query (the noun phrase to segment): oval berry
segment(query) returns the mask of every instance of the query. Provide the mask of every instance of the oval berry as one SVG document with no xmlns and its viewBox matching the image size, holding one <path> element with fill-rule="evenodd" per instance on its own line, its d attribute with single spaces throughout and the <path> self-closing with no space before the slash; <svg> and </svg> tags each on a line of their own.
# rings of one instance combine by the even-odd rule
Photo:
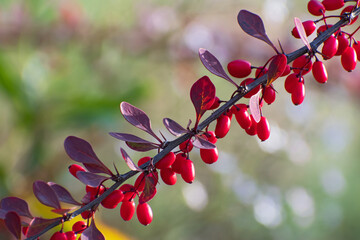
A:
<svg viewBox="0 0 360 240">
<path fill-rule="evenodd" d="M 319 61 L 315 61 L 315 63 L 313 65 L 312 72 L 314 77 L 316 81 L 320 83 L 324 83 L 327 82 L 328 78 L 327 70 L 326 69 L 323 63 L 324 62 Z"/>
<path fill-rule="evenodd" d="M 342 54 L 346 49 L 349 45 L 349 41 L 345 34 L 340 33 L 337 37 L 338 41 L 338 49 L 335 55 L 338 56 L 342 55 Z"/>
<path fill-rule="evenodd" d="M 202 135 L 206 137 L 208 141 L 214 144 L 217 142 L 217 139 L 214 131 L 208 131 L 202 134 Z"/>
<path fill-rule="evenodd" d="M 122 201 L 124 202 L 132 200 L 136 195 L 137 190 L 136 189 L 133 185 L 129 184 L 124 184 L 118 189 L 121 190 L 123 192 L 124 196 Z"/>
<path fill-rule="evenodd" d="M 142 192 L 144 190 L 145 186 L 145 174 L 143 171 L 136 179 L 134 185 L 135 189 L 140 192 Z"/>
<path fill-rule="evenodd" d="M 346 7 L 342 10 L 340 15 L 344 15 L 345 13 L 349 13 L 353 10 L 355 6 L 354 5 L 350 5 Z M 358 15 L 350 21 L 349 25 L 353 24 L 358 18 Z M 340 18 L 341 20 L 341 17 Z"/>
<path fill-rule="evenodd" d="M 357 56 L 356 52 L 354 48 L 349 46 L 344 52 L 341 56 L 341 62 L 343 67 L 346 71 L 350 72 L 355 69 L 357 62 Z"/>
<path fill-rule="evenodd" d="M 234 110 L 233 110 L 235 113 L 235 117 L 237 121 L 241 128 L 246 129 L 250 127 L 251 125 L 251 119 L 249 114 L 247 110 L 248 108 L 246 104 L 238 104 L 233 106 Z"/>
<path fill-rule="evenodd" d="M 243 78 L 248 76 L 251 72 L 251 63 L 245 60 L 238 59 L 240 60 L 235 60 L 229 63 L 227 66 L 228 71 L 231 76 L 239 78 Z"/>
<path fill-rule="evenodd" d="M 173 171 L 179 174 L 180 174 L 182 170 L 182 165 L 184 160 L 185 161 L 187 159 L 186 156 L 186 154 L 182 153 L 178 153 L 177 155 L 176 153 L 176 158 L 174 162 L 171 167 Z"/>
<path fill-rule="evenodd" d="M 222 114 L 221 116 L 217 118 L 217 123 L 215 129 L 215 134 L 217 138 L 221 138 L 225 137 L 228 132 L 229 132 L 230 128 L 231 122 L 230 118 L 226 115 Z"/>
<path fill-rule="evenodd" d="M 85 211 L 81 213 L 82 218 L 84 219 L 88 219 L 93 216 L 93 211 L 91 210 L 85 210 Z"/>
<path fill-rule="evenodd" d="M 284 71 L 281 75 L 281 77 L 287 76 L 289 73 L 290 75 L 291 69 L 290 65 L 286 65 L 286 67 Z"/>
<path fill-rule="evenodd" d="M 95 198 L 95 197 L 100 195 L 103 194 L 106 189 L 105 187 L 101 185 L 101 186 L 96 187 L 92 187 L 87 185 L 86 188 L 86 192 L 89 193 L 90 193 L 91 197 L 91 198 Z"/>
<path fill-rule="evenodd" d="M 172 152 L 170 152 L 167 154 L 160 160 L 155 164 L 155 167 L 159 169 L 171 167 L 170 166 L 174 163 L 175 159 L 175 154 Z"/>
<path fill-rule="evenodd" d="M 254 95 L 260 90 L 260 86 L 256 86 L 255 88 L 250 91 L 246 94 L 244 96 L 245 98 L 249 98 Z M 245 86 L 250 84 L 255 81 L 253 78 L 248 78 L 244 80 L 240 83 L 241 86 Z"/>
<path fill-rule="evenodd" d="M 336 54 L 338 47 L 338 41 L 334 36 L 330 36 L 326 41 L 325 39 L 322 49 L 323 58 L 326 60 L 331 58 Z"/>
<path fill-rule="evenodd" d="M 123 219 L 123 220 L 127 221 L 131 220 L 135 212 L 135 203 L 132 199 L 131 201 L 125 201 L 121 204 L 120 211 L 120 215 Z"/>
<path fill-rule="evenodd" d="M 284 83 L 285 90 L 289 93 L 292 93 L 294 89 L 294 85 L 299 81 L 299 76 L 295 73 L 289 75 L 288 76 L 285 80 Z"/>
<path fill-rule="evenodd" d="M 324 6 L 326 10 L 331 11 L 339 9 L 343 7 L 344 5 L 344 0 L 323 0 L 322 3 Z"/>
<path fill-rule="evenodd" d="M 69 166 L 68 169 L 71 174 L 76 178 L 79 178 L 76 176 L 77 172 L 81 171 L 84 172 L 86 171 L 83 167 L 77 164 L 73 164 Z"/>
<path fill-rule="evenodd" d="M 75 232 L 73 231 L 67 231 L 69 232 L 65 232 L 66 238 L 68 240 L 76 240 L 76 236 L 77 237 Z"/>
<path fill-rule="evenodd" d="M 305 30 L 306 36 L 310 36 L 316 29 L 316 23 L 315 25 L 314 21 L 309 20 L 307 21 L 302 22 L 303 26 Z M 300 38 L 300 36 L 296 27 L 294 27 L 292 31 L 292 35 L 296 38 Z"/>
<path fill-rule="evenodd" d="M 200 149 L 200 154 L 201 158 L 205 163 L 210 164 L 211 164 L 217 161 L 218 159 L 218 149 L 216 148 L 212 149 Z"/>
<path fill-rule="evenodd" d="M 122 191 L 120 190 L 115 190 L 109 194 L 101 203 L 101 205 L 105 208 L 109 209 L 113 209 L 116 208 L 119 203 L 123 200 L 124 196 Z"/>
<path fill-rule="evenodd" d="M 257 134 L 257 123 L 254 119 L 252 115 L 250 115 L 252 123 L 250 127 L 247 129 L 245 129 L 246 133 L 251 136 L 253 136 Z"/>
<path fill-rule="evenodd" d="M 151 160 L 151 157 L 147 156 L 146 157 L 140 158 L 138 161 L 138 166 L 140 166 L 146 163 Z"/>
<path fill-rule="evenodd" d="M 294 105 L 300 105 L 303 101 L 305 97 L 305 87 L 303 82 L 297 82 L 294 86 L 293 92 L 291 94 L 291 98 Z"/>
<path fill-rule="evenodd" d="M 195 177 L 195 168 L 193 162 L 189 159 L 185 159 L 182 163 L 181 169 L 182 167 L 181 174 L 181 175 L 184 181 L 188 183 L 192 183 L 194 181 Z"/>
<path fill-rule="evenodd" d="M 165 168 L 160 170 L 160 175 L 164 183 L 168 185 L 172 185 L 176 184 L 177 180 L 176 172 L 171 168 Z"/>
<path fill-rule="evenodd" d="M 67 240 L 66 234 L 62 232 L 55 232 L 50 239 L 51 240 Z"/>
<path fill-rule="evenodd" d="M 265 102 L 269 105 L 273 103 L 275 101 L 276 97 L 276 92 L 271 85 L 269 86 L 265 86 L 267 87 L 263 88 L 262 93 L 264 95 L 262 95 Z"/>
<path fill-rule="evenodd" d="M 86 223 L 83 221 L 78 221 L 74 223 L 72 227 L 72 231 L 73 231 L 78 234 L 82 233 L 87 227 Z"/>
<path fill-rule="evenodd" d="M 192 139 L 189 139 L 183 142 L 179 145 L 179 149 L 183 152 L 186 153 L 190 152 L 193 148 L 193 144 L 191 140 Z"/>
<path fill-rule="evenodd" d="M 136 212 L 137 213 L 137 217 L 140 223 L 146 226 L 147 225 L 151 223 L 153 219 L 153 215 L 152 210 L 149 204 L 145 202 L 145 203 L 138 204 Z"/>
<path fill-rule="evenodd" d="M 310 57 L 308 56 L 302 55 L 294 60 L 292 66 L 294 68 L 293 71 L 295 73 L 301 73 L 302 76 L 310 72 L 312 68 L 312 62 Z"/>
<path fill-rule="evenodd" d="M 360 61 L 360 44 L 358 42 L 354 42 L 352 46 L 354 49 L 356 53 L 358 61 Z"/>
<path fill-rule="evenodd" d="M 320 1 L 316 0 L 310 0 L 308 3 L 307 7 L 310 14 L 311 14 L 315 16 L 322 16 L 325 12 L 325 8 L 324 6 Z"/>
<path fill-rule="evenodd" d="M 270 135 L 270 126 L 266 117 L 262 116 L 260 120 L 257 124 L 257 134 L 260 140 L 264 141 L 268 139 Z"/>
</svg>

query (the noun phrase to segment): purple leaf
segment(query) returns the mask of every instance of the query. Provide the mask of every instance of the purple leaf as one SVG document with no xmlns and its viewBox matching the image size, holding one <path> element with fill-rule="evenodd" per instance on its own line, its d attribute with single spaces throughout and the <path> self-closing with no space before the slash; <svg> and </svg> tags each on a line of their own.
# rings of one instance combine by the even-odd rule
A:
<svg viewBox="0 0 360 240">
<path fill-rule="evenodd" d="M 1 209 L 0 209 L 0 219 L 5 219 L 6 213 L 9 212 Z"/>
<path fill-rule="evenodd" d="M 238 22 L 243 31 L 248 34 L 265 42 L 269 45 L 274 49 L 277 54 L 278 52 L 276 48 L 272 42 L 271 42 L 266 33 L 262 19 L 257 15 L 246 10 L 241 10 L 238 15 Z"/>
<path fill-rule="evenodd" d="M 130 142 L 126 142 L 126 143 L 129 147 L 130 148 L 136 151 L 143 152 L 149 151 L 154 149 L 158 149 L 160 147 L 151 143 L 140 143 Z"/>
<path fill-rule="evenodd" d="M 124 149 L 120 148 L 121 153 L 123 158 L 130 169 L 134 171 L 142 171 L 140 172 L 144 171 L 136 165 L 132 160 Z"/>
<path fill-rule="evenodd" d="M 64 215 L 64 214 L 69 212 L 73 210 L 75 208 L 70 208 L 72 209 L 52 209 L 51 211 L 55 213 L 60 215 Z"/>
<path fill-rule="evenodd" d="M 173 120 L 169 118 L 164 118 L 163 121 L 164 126 L 166 127 L 169 132 L 175 136 L 179 136 L 180 135 L 189 132 L 179 124 Z"/>
<path fill-rule="evenodd" d="M 156 188 L 157 180 L 156 180 L 154 175 L 150 176 L 150 173 L 145 176 L 145 185 L 144 189 L 142 193 L 139 197 L 139 203 L 141 204 L 150 201 L 156 194 L 157 190 Z"/>
<path fill-rule="evenodd" d="M 19 215 L 16 213 L 11 211 L 7 213 L 4 220 L 5 222 L 5 224 L 10 232 L 17 238 L 15 239 L 20 239 L 21 237 L 21 221 Z"/>
<path fill-rule="evenodd" d="M 222 78 L 223 78 L 233 84 L 237 87 L 239 86 L 227 75 L 218 59 L 206 49 L 200 48 L 199 51 L 199 55 L 200 59 L 205 67 L 212 73 Z"/>
<path fill-rule="evenodd" d="M 91 172 L 96 173 L 104 173 L 112 176 L 113 175 L 111 171 L 99 160 L 92 148 L 90 144 L 86 141 L 80 138 L 73 136 L 71 136 L 67 137 L 64 144 L 66 152 L 72 160 L 83 163 L 86 168 Z"/>
<path fill-rule="evenodd" d="M 104 181 L 109 179 L 109 177 L 107 177 L 95 174 L 95 173 L 79 171 L 76 175 L 80 181 L 86 185 L 88 185 L 92 187 L 97 187 L 104 182 Z"/>
<path fill-rule="evenodd" d="M 105 240 L 105 238 L 102 234 L 97 228 L 93 219 L 92 222 L 90 226 L 84 230 L 82 234 L 81 235 L 81 239 L 84 240 Z"/>
<path fill-rule="evenodd" d="M 39 233 L 43 230 L 48 226 L 62 219 L 62 217 L 53 219 L 46 219 L 35 217 L 31 222 L 26 236 L 28 237 L 28 238 L 33 236 Z"/>
<path fill-rule="evenodd" d="M 110 132 L 109 134 L 113 137 L 123 141 L 125 141 L 137 143 L 145 143 L 156 144 L 149 141 L 145 140 L 141 138 L 131 134 L 121 133 Z"/>
<path fill-rule="evenodd" d="M 161 142 L 161 141 L 156 135 L 151 128 L 151 123 L 149 118 L 146 114 L 145 112 L 126 102 L 122 102 L 120 105 L 120 109 L 122 114 L 127 121 L 134 126 L 146 132 L 151 135 L 159 141 Z"/>
<path fill-rule="evenodd" d="M 215 87 L 211 81 L 207 76 L 204 76 L 198 80 L 192 85 L 190 93 L 191 100 L 195 108 L 196 112 L 196 123 L 198 123 L 200 119 L 205 112 L 205 111 L 211 107 L 214 102 L 215 98 Z"/>
<path fill-rule="evenodd" d="M 299 34 L 300 38 L 307 48 L 311 51 L 311 47 L 309 42 L 303 25 L 300 19 L 296 17 L 294 19 L 295 26 Z"/>
<path fill-rule="evenodd" d="M 213 149 L 217 147 L 212 143 L 200 136 L 198 136 L 196 135 L 193 142 L 194 147 L 201 149 Z"/>
<path fill-rule="evenodd" d="M 61 208 L 59 200 L 54 190 L 46 183 L 42 181 L 38 180 L 33 183 L 33 190 L 34 194 L 39 201 L 43 204 L 50 207 L 57 209 L 59 209 Z"/>
<path fill-rule="evenodd" d="M 7 197 L 3 199 L 2 199 L 0 203 L 0 208 L 6 212 L 12 211 L 16 212 L 19 216 L 25 216 L 23 217 L 33 218 L 33 217 L 30 212 L 29 209 L 27 202 L 25 200 L 15 197 Z"/>
<path fill-rule="evenodd" d="M 68 190 L 63 187 L 62 186 L 52 182 L 48 182 L 48 184 L 53 190 L 56 194 L 59 200 L 59 201 L 70 204 L 74 205 L 79 206 L 82 204 L 78 202 L 77 202 L 68 191 Z"/>
<path fill-rule="evenodd" d="M 249 108 L 252 115 L 254 119 L 257 123 L 260 121 L 261 117 L 261 113 L 259 101 L 260 101 L 260 92 L 262 91 L 260 91 L 256 94 L 255 94 L 250 98 L 249 103 Z"/>
<path fill-rule="evenodd" d="M 285 70 L 287 65 L 287 59 L 286 55 L 282 54 L 277 54 L 277 55 L 273 57 L 272 61 L 270 62 L 269 69 L 267 75 L 267 82 L 266 86 L 272 85 L 271 84 L 271 83 L 281 76 Z"/>
</svg>

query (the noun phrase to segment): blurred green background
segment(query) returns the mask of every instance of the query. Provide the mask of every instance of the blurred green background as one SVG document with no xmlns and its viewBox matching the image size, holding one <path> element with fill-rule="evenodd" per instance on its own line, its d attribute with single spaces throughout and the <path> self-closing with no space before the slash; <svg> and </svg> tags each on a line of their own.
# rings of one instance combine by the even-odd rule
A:
<svg viewBox="0 0 360 240">
<path fill-rule="evenodd" d="M 190 85 L 203 75 L 209 75 L 216 86 L 219 98 L 227 101 L 234 90 L 230 84 L 206 71 L 197 56 L 198 47 L 207 48 L 224 64 L 238 58 L 247 59 L 258 67 L 273 55 L 272 49 L 262 42 L 245 35 L 238 26 L 236 19 L 239 10 L 244 9 L 257 13 L 263 18 L 268 35 L 276 43 L 279 39 L 287 53 L 303 45 L 290 35 L 295 15 L 303 20 L 315 19 L 306 12 L 306 1 L 268 0 L 264 1 L 204 0 L 195 1 L 183 0 L 170 1 L 156 0 L 139 1 L 135 0 L 108 1 L 84 0 L 23 1 L 17 0 L 0 0 L 0 197 L 15 196 L 29 199 L 34 215 L 47 215 L 33 199 L 31 187 L 34 180 L 54 181 L 67 187 L 80 200 L 85 188 L 67 172 L 67 166 L 72 163 L 63 148 L 63 140 L 71 134 L 85 139 L 92 144 L 97 154 L 110 168 L 114 162 L 123 173 L 129 170 L 119 155 L 119 147 L 127 147 L 107 134 L 111 131 L 131 133 L 151 139 L 125 122 L 119 111 L 119 102 L 127 101 L 148 113 L 155 131 L 160 130 L 171 139 L 162 124 L 162 118 L 169 117 L 184 125 L 195 116 L 189 96 Z M 310 74 L 305 77 L 307 94 L 302 106 L 293 106 L 290 97 L 283 89 L 283 79 L 279 79 L 273 84 L 278 92 L 276 103 L 262 109 L 269 120 L 272 130 L 270 139 L 262 143 L 254 137 L 247 136 L 234 120 L 228 137 L 217 142 L 220 157 L 218 162 L 210 166 L 203 164 L 196 149 L 190 155 L 196 166 L 196 181 L 189 186 L 179 178 L 176 186 L 170 187 L 162 183 L 158 187 L 158 194 L 150 203 L 154 213 L 154 221 L 145 228 L 135 219 L 125 223 L 119 215 L 119 210 L 101 210 L 97 215 L 99 229 L 108 228 L 107 239 L 118 239 L 112 233 L 121 232 L 131 239 L 274 239 L 278 240 L 299 239 L 315 240 L 359 239 L 360 199 L 359 183 L 360 179 L 359 117 L 360 70 L 356 69 L 351 74 L 343 71 L 338 56 L 326 63 L 330 77 L 327 84 L 321 85 L 315 82 Z M 144 155 L 127 150 L 135 161 Z M 1 239 L 10 239 L 2 227 Z"/>
</svg>

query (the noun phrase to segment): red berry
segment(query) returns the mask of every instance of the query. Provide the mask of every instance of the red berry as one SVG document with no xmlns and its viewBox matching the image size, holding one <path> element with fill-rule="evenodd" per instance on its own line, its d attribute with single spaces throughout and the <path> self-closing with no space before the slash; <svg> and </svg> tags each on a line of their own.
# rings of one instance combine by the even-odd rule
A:
<svg viewBox="0 0 360 240">
<path fill-rule="evenodd" d="M 128 221 L 132 218 L 135 212 L 135 203 L 132 199 L 131 201 L 124 201 L 121 205 L 120 210 L 120 214 L 123 219 L 123 220 Z"/>
<path fill-rule="evenodd" d="M 349 41 L 345 34 L 340 33 L 337 37 L 338 41 L 338 49 L 335 55 L 338 56 L 342 55 L 342 54 L 349 45 Z"/>
<path fill-rule="evenodd" d="M 214 100 L 214 101 L 213 105 L 207 110 L 212 110 L 217 109 L 220 105 L 220 99 L 216 96 Z"/>
<path fill-rule="evenodd" d="M 233 106 L 234 110 L 233 110 L 235 113 L 235 117 L 237 121 L 241 128 L 246 129 L 250 127 L 251 125 L 251 119 L 249 114 L 247 110 L 248 108 L 246 104 L 238 104 Z"/>
<path fill-rule="evenodd" d="M 317 81 L 320 83 L 324 83 L 327 82 L 328 78 L 327 70 L 326 69 L 324 65 L 321 61 L 315 61 L 315 63 L 313 65 L 312 72 L 315 79 Z"/>
<path fill-rule="evenodd" d="M 142 192 L 144 190 L 145 186 L 145 175 L 143 171 L 136 179 L 134 185 L 134 187 L 137 191 Z"/>
<path fill-rule="evenodd" d="M 334 36 L 330 36 L 326 41 L 325 39 L 322 49 L 323 58 L 326 60 L 331 58 L 336 54 L 338 47 L 338 41 Z"/>
<path fill-rule="evenodd" d="M 168 185 L 174 185 L 176 183 L 177 179 L 176 172 L 171 168 L 165 168 L 160 170 L 160 175 L 164 183 Z"/>
<path fill-rule="evenodd" d="M 260 67 L 258 68 L 257 68 L 255 73 L 255 77 L 258 78 L 264 75 L 268 72 L 268 70 L 265 66 L 265 69 L 264 67 Z"/>
<path fill-rule="evenodd" d="M 137 206 L 136 214 L 137 212 L 137 217 L 140 223 L 146 226 L 147 225 L 151 223 L 153 219 L 153 215 L 152 210 L 149 204 L 147 203 L 142 203 Z"/>
<path fill-rule="evenodd" d="M 103 193 L 106 189 L 105 187 L 101 185 L 102 186 L 96 187 L 92 187 L 87 185 L 86 188 L 86 192 L 91 194 L 92 199 L 93 198 L 102 194 L 103 194 Z"/>
<path fill-rule="evenodd" d="M 182 162 L 182 166 L 181 175 L 184 181 L 188 183 L 192 183 L 194 181 L 195 177 L 195 168 L 193 163 L 190 159 L 186 159 Z"/>
<path fill-rule="evenodd" d="M 230 118 L 226 115 L 223 115 L 223 114 L 217 119 L 217 123 L 215 129 L 215 134 L 217 138 L 221 138 L 225 137 L 228 132 L 229 132 L 230 128 L 231 122 Z"/>
<path fill-rule="evenodd" d="M 67 238 L 65 234 L 66 233 L 60 232 L 55 232 L 50 239 L 51 240 L 67 240 Z"/>
<path fill-rule="evenodd" d="M 123 200 L 124 196 L 123 192 L 120 190 L 115 190 L 107 196 L 101 203 L 102 206 L 109 209 L 113 209 L 116 208 L 119 203 Z"/>
<path fill-rule="evenodd" d="M 276 97 L 276 93 L 272 86 L 270 86 L 272 85 L 268 86 L 264 88 L 263 88 L 262 92 L 263 94 L 263 98 L 266 103 L 270 105 L 271 104 L 275 101 Z"/>
<path fill-rule="evenodd" d="M 147 156 L 146 157 L 140 158 L 138 161 L 138 166 L 140 166 L 147 162 L 151 160 L 151 157 Z"/>
<path fill-rule="evenodd" d="M 302 22 L 303 26 L 305 30 L 306 36 L 310 36 L 316 29 L 316 23 L 315 25 L 314 21 L 309 20 L 307 21 Z M 292 35 L 296 38 L 300 38 L 298 31 L 296 27 L 294 27 L 292 31 Z"/>
<path fill-rule="evenodd" d="M 294 86 L 293 92 L 291 94 L 291 98 L 294 105 L 300 105 L 303 101 L 305 97 L 305 87 L 303 82 L 297 82 Z"/>
<path fill-rule="evenodd" d="M 29 228 L 28 226 L 23 226 L 25 227 L 21 227 L 23 228 L 21 229 L 23 234 L 26 236 L 27 234 L 27 232 Z"/>
<path fill-rule="evenodd" d="M 171 152 L 166 155 L 160 160 L 155 165 L 155 167 L 159 169 L 171 167 L 170 166 L 174 163 L 175 159 L 175 154 L 172 152 Z"/>
<path fill-rule="evenodd" d="M 217 142 L 217 139 L 214 131 L 207 131 L 207 132 L 203 134 L 207 139 L 208 141 L 214 144 Z"/>
<path fill-rule="evenodd" d="M 87 210 L 83 212 L 82 211 L 81 215 L 83 219 L 88 219 L 93 216 L 93 211 L 91 210 Z"/>
<path fill-rule="evenodd" d="M 73 231 L 67 231 L 69 232 L 65 232 L 66 238 L 68 240 L 76 240 L 76 236 L 77 237 L 75 232 Z"/>
<path fill-rule="evenodd" d="M 83 167 L 77 164 L 73 164 L 69 166 L 68 169 L 71 174 L 75 177 L 78 178 L 77 175 L 76 177 L 77 172 L 81 171 L 84 172 L 86 171 Z"/>
<path fill-rule="evenodd" d="M 354 48 L 349 46 L 344 52 L 341 56 L 341 62 L 343 67 L 346 71 L 350 72 L 355 69 L 357 62 L 357 56 L 356 52 Z"/>
<path fill-rule="evenodd" d="M 77 221 L 77 222 L 73 224 L 72 229 L 72 231 L 76 232 L 74 233 L 79 233 L 79 234 L 83 232 L 87 227 L 86 223 L 83 221 Z"/>
<path fill-rule="evenodd" d="M 249 98 L 254 95 L 260 90 L 260 86 L 258 86 L 256 87 L 245 95 L 244 97 L 247 98 Z M 240 85 L 243 86 L 249 85 L 250 84 L 255 81 L 253 78 L 248 78 L 244 80 L 243 80 Z"/>
<path fill-rule="evenodd" d="M 212 148 L 214 149 L 200 149 L 200 154 L 201 158 L 205 163 L 210 164 L 211 164 L 217 161 L 218 159 L 218 149 L 216 148 Z"/>
<path fill-rule="evenodd" d="M 251 72 L 251 65 L 249 61 L 238 59 L 240 60 L 235 60 L 231 62 L 227 65 L 228 72 L 234 77 L 241 78 L 247 77 Z"/>
<path fill-rule="evenodd" d="M 192 139 L 189 139 L 185 141 L 180 144 L 179 147 L 182 152 L 186 153 L 190 152 L 193 148 L 193 144 L 191 140 Z"/>
<path fill-rule="evenodd" d="M 292 73 L 294 74 L 291 74 L 285 79 L 284 84 L 285 89 L 288 93 L 292 93 L 294 89 L 294 85 L 298 82 L 299 82 L 299 77 L 296 73 Z M 302 76 L 301 79 L 302 80 L 303 80 Z"/>
<path fill-rule="evenodd" d="M 354 8 L 356 6 L 352 5 L 348 5 L 350 6 L 345 7 L 342 11 L 340 15 L 342 15 L 346 13 L 350 13 Z M 349 24 L 350 25 L 354 23 L 358 18 L 358 16 L 357 16 L 351 20 Z"/>
<path fill-rule="evenodd" d="M 354 42 L 354 44 L 352 46 L 354 49 L 356 53 L 358 61 L 360 61 L 360 44 L 358 42 Z"/>
<path fill-rule="evenodd" d="M 288 65 L 286 65 L 286 67 L 284 71 L 281 76 L 282 77 L 287 76 L 289 73 L 290 75 L 291 69 L 292 68 Z"/>
<path fill-rule="evenodd" d="M 132 200 L 136 195 L 137 191 L 135 187 L 133 185 L 129 184 L 124 184 L 118 189 L 121 190 L 123 192 L 124 196 L 123 200 L 122 201 L 124 202 Z"/>
<path fill-rule="evenodd" d="M 270 126 L 266 117 L 262 116 L 260 120 L 257 124 L 257 134 L 260 140 L 264 141 L 268 139 L 270 135 Z"/>
<path fill-rule="evenodd" d="M 324 6 L 326 10 L 330 11 L 339 9 L 343 7 L 344 5 L 344 0 L 323 0 L 322 3 Z"/>
<path fill-rule="evenodd" d="M 315 16 L 322 16 L 325 12 L 325 8 L 324 6 L 320 1 L 316 0 L 310 0 L 308 3 L 307 7 L 310 14 L 311 14 Z"/>
<path fill-rule="evenodd" d="M 245 129 L 246 133 L 251 136 L 253 136 L 257 134 L 257 123 L 254 119 L 252 115 L 250 115 L 252 123 L 250 127 L 247 129 Z"/>
<path fill-rule="evenodd" d="M 177 155 L 176 153 L 176 158 L 174 162 L 171 167 L 173 171 L 180 174 L 182 170 L 182 165 L 184 160 L 185 161 L 187 159 L 186 156 L 186 154 L 182 153 L 178 153 Z"/>
<path fill-rule="evenodd" d="M 308 56 L 302 55 L 294 60 L 292 66 L 294 68 L 293 71 L 295 73 L 300 73 L 301 71 L 301 75 L 304 75 L 310 72 L 312 67 L 312 62 L 310 57 Z"/>
</svg>

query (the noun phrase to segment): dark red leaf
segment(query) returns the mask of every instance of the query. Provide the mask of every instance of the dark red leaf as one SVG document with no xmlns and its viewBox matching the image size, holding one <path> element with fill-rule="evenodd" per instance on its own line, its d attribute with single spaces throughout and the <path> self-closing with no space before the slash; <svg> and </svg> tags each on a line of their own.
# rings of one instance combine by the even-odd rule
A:
<svg viewBox="0 0 360 240">
<path fill-rule="evenodd" d="M 299 34 L 300 38 L 305 45 L 310 51 L 311 49 L 311 47 L 309 42 L 303 25 L 300 19 L 296 17 L 294 19 L 295 26 Z"/>
<path fill-rule="evenodd" d="M 155 138 L 159 140 L 159 139 L 156 135 L 151 128 L 151 123 L 149 118 L 146 114 L 145 112 L 126 102 L 122 102 L 120 105 L 120 109 L 122 114 L 127 121 L 134 126 L 146 132 L 151 135 Z"/>
<path fill-rule="evenodd" d="M 203 114 L 204 114 L 206 110 L 210 108 L 214 102 L 215 98 L 215 86 L 207 76 L 203 76 L 203 77 L 196 81 L 192 86 L 190 93 L 191 100 L 195 108 L 197 117 L 196 119 L 198 123 L 200 119 Z"/>
<path fill-rule="evenodd" d="M 107 177 L 99 175 L 89 172 L 78 171 L 76 175 L 81 182 L 82 182 L 86 185 L 88 185 L 92 187 L 97 187 L 106 180 L 110 178 L 108 177 Z"/>
<path fill-rule="evenodd" d="M 261 40 L 265 42 L 269 45 L 277 52 L 278 52 L 275 47 L 273 43 L 271 42 L 266 33 L 262 19 L 257 15 L 246 10 L 241 10 L 238 15 L 238 22 L 243 31 L 252 36 Z"/>
<path fill-rule="evenodd" d="M 62 217 L 53 219 L 46 219 L 35 217 L 31 222 L 26 236 L 29 238 L 39 233 L 43 230 L 48 226 L 62 219 Z"/>
<path fill-rule="evenodd" d="M 249 107 L 251 114 L 256 122 L 257 124 L 260 121 L 261 117 L 261 113 L 260 106 L 259 101 L 260 103 L 260 95 L 261 91 L 260 91 L 256 94 L 255 94 L 250 98 L 249 103 Z"/>
<path fill-rule="evenodd" d="M 212 149 L 217 147 L 212 143 L 200 136 L 195 135 L 193 143 L 194 147 L 201 149 Z"/>
<path fill-rule="evenodd" d="M 34 194 L 39 201 L 43 204 L 50 207 L 57 209 L 60 209 L 60 203 L 58 198 L 56 194 L 52 188 L 46 183 L 42 181 L 38 180 L 33 183 L 33 190 Z"/>
<path fill-rule="evenodd" d="M 144 171 L 136 165 L 132 160 L 124 149 L 120 148 L 122 156 L 129 168 L 134 171 Z"/>
<path fill-rule="evenodd" d="M 212 73 L 222 78 L 223 78 L 233 84 L 237 87 L 239 86 L 227 75 L 218 59 L 206 49 L 200 48 L 199 51 L 199 55 L 200 59 L 205 67 Z"/>
<path fill-rule="evenodd" d="M 81 237 L 82 240 L 105 240 L 105 238 L 102 234 L 97 228 L 93 219 L 91 225 L 82 232 Z"/>
<path fill-rule="evenodd" d="M 82 204 L 78 202 L 77 202 L 68 191 L 68 190 L 63 187 L 62 186 L 52 182 L 48 182 L 48 184 L 53 190 L 56 194 L 59 200 L 59 201 L 70 204 L 74 205 L 79 206 Z"/>
<path fill-rule="evenodd" d="M 111 171 L 99 160 L 92 148 L 90 144 L 86 141 L 80 138 L 73 136 L 71 136 L 67 137 L 64 144 L 66 152 L 72 160 L 83 163 L 86 168 L 90 171 L 94 173 L 104 173 L 109 175 L 113 175 Z"/>
<path fill-rule="evenodd" d="M 64 215 L 64 214 L 69 212 L 73 210 L 73 208 L 69 209 L 52 209 L 51 211 L 55 213 L 60 215 Z"/>
<path fill-rule="evenodd" d="M 287 64 L 287 59 L 286 55 L 282 54 L 279 54 L 275 56 L 274 57 L 270 63 L 267 75 L 267 82 L 266 86 L 268 86 L 274 81 L 282 75 L 286 68 Z"/>
<path fill-rule="evenodd" d="M 157 181 L 155 180 L 153 175 L 148 174 L 145 178 L 145 187 L 142 193 L 139 197 L 139 203 L 141 204 L 149 201 L 155 196 L 157 191 L 156 187 Z"/>
<path fill-rule="evenodd" d="M 179 136 L 180 135 L 189 132 L 179 124 L 173 120 L 168 118 L 164 118 L 163 121 L 164 126 L 166 127 L 169 132 L 175 136 Z"/>
<path fill-rule="evenodd" d="M 143 152 L 149 151 L 154 149 L 158 149 L 160 147 L 151 143 L 140 143 L 130 142 L 126 142 L 127 146 L 132 149 L 136 151 Z"/>
<path fill-rule="evenodd" d="M 140 143 L 152 144 L 154 145 L 156 144 L 131 134 L 121 133 L 110 132 L 109 134 L 113 137 L 123 141 L 129 142 Z"/>
<path fill-rule="evenodd" d="M 16 212 L 19 216 L 25 216 L 23 217 L 33 218 L 33 217 L 30 212 L 29 209 L 27 202 L 25 200 L 15 197 L 7 197 L 3 199 L 2 199 L 0 203 L 0 208 L 6 212 L 12 211 Z"/>
<path fill-rule="evenodd" d="M 10 232 L 17 238 L 15 239 L 20 239 L 21 237 L 21 221 L 19 215 L 16 213 L 11 211 L 11 212 L 6 213 L 5 220 L 4 218 L 5 224 Z"/>
</svg>

